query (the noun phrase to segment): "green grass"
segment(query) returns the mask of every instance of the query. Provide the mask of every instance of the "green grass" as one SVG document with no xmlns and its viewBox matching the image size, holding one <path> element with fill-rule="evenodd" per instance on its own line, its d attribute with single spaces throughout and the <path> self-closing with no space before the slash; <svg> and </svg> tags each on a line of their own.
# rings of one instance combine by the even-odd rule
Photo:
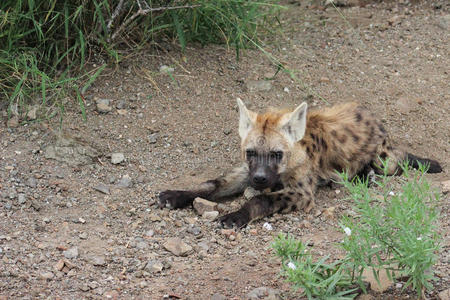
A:
<svg viewBox="0 0 450 300">
<path fill-rule="evenodd" d="M 163 38 L 178 42 L 183 50 L 188 43 L 222 43 L 234 48 L 238 58 L 242 49 L 259 43 L 259 35 L 277 25 L 277 11 L 281 8 L 275 0 L 210 0 L 162 1 L 142 0 L 136 1 L 107 0 L 2 0 L 0 6 L 0 101 L 7 101 L 9 115 L 16 114 L 23 117 L 29 103 L 38 103 L 42 105 L 58 108 L 62 119 L 64 108 L 61 99 L 68 95 L 78 103 L 83 117 L 87 118 L 82 96 L 107 65 L 121 62 L 123 54 L 150 44 L 157 44 Z M 87 67 L 94 57 L 101 67 L 89 74 Z M 45 110 L 53 112 L 45 117 L 54 116 L 54 110 Z"/>
</svg>

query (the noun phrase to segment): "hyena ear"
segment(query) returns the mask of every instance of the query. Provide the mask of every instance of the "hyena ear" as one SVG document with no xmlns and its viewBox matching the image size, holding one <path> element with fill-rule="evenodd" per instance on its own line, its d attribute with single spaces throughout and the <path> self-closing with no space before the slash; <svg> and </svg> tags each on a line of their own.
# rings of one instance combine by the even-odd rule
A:
<svg viewBox="0 0 450 300">
<path fill-rule="evenodd" d="M 306 127 L 306 120 L 307 104 L 308 103 L 304 102 L 296 108 L 292 113 L 286 115 L 281 121 L 281 129 L 286 136 L 294 143 L 302 139 L 305 133 Z"/>
<path fill-rule="evenodd" d="M 239 125 L 239 134 L 242 140 L 243 139 L 244 139 L 253 126 L 254 123 L 256 119 L 256 114 L 253 112 L 247 109 L 245 105 L 240 98 L 237 98 L 237 102 L 239 109 L 240 114 Z"/>
</svg>

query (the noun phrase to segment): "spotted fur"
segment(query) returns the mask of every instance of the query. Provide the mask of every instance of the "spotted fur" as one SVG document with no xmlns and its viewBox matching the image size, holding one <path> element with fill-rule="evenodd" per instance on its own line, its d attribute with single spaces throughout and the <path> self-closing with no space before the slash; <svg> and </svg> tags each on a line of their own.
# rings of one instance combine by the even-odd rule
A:
<svg viewBox="0 0 450 300">
<path fill-rule="evenodd" d="M 336 172 L 346 170 L 350 176 L 354 176 L 380 170 L 380 158 L 389 161 L 388 174 L 393 175 L 402 171 L 398 165 L 407 159 L 412 167 L 417 167 L 420 163 L 429 165 L 428 173 L 442 172 L 442 168 L 436 161 L 415 156 L 392 146 L 386 131 L 381 122 L 366 109 L 355 103 L 349 103 L 307 113 L 307 104 L 303 103 L 293 111 L 284 110 L 274 111 L 258 114 L 247 109 L 242 101 L 238 99 L 240 114 L 239 132 L 241 139 L 241 152 L 244 163 L 227 175 L 204 183 L 193 191 L 175 191 L 171 190 L 160 192 L 160 207 L 181 208 L 190 205 L 197 196 L 214 201 L 242 194 L 246 187 L 251 186 L 264 192 L 248 201 L 237 211 L 224 216 L 220 220 L 224 225 L 241 227 L 254 220 L 265 217 L 277 212 L 287 213 L 299 208 L 309 212 L 314 206 L 314 197 L 317 187 L 336 178 Z"/>
</svg>

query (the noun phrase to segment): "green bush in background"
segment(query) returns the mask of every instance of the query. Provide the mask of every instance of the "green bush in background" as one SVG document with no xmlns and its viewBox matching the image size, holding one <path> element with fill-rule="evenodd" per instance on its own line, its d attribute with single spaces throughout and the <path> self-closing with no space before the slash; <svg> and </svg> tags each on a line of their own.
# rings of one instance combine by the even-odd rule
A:
<svg viewBox="0 0 450 300">
<path fill-rule="evenodd" d="M 0 7 L 0 104 L 9 106 L 8 113 L 23 114 L 27 102 L 37 98 L 42 104 L 59 105 L 62 111 L 63 107 L 60 101 L 62 95 L 70 91 L 76 94 L 82 110 L 84 112 L 81 95 L 102 71 L 106 63 L 118 63 L 121 59 L 121 55 L 132 49 L 138 49 L 150 42 L 157 43 L 161 37 L 176 38 L 180 46 L 184 49 L 187 43 L 196 42 L 203 44 L 214 43 L 224 43 L 235 48 L 238 56 L 241 49 L 246 47 L 249 41 L 253 43 L 258 42 L 258 34 L 263 29 L 269 29 L 275 23 L 279 7 L 276 0 L 251 1 L 247 0 L 187 0 L 183 1 L 121 0 L 2 0 Z M 95 61 L 100 67 L 88 72 L 85 67 L 87 63 Z"/>
</svg>

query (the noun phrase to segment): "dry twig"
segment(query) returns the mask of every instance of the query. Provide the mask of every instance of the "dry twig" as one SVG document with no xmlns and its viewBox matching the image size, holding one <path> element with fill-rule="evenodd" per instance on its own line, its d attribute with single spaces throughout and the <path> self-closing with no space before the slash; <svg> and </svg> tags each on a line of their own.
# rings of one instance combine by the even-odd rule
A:
<svg viewBox="0 0 450 300">
<path fill-rule="evenodd" d="M 138 11 L 133 14 L 130 18 L 126 19 L 116 31 L 112 34 L 111 39 L 111 40 L 115 40 L 119 33 L 123 31 L 133 20 L 140 16 L 146 15 L 153 12 L 160 11 L 171 10 L 184 9 L 188 8 L 191 9 L 196 7 L 200 7 L 202 5 L 183 5 L 179 6 L 165 7 L 147 8 L 143 9 L 141 4 L 139 0 L 137 0 L 138 7 L 139 7 Z"/>
<path fill-rule="evenodd" d="M 120 0 L 112 15 L 107 24 L 107 28 L 109 31 L 114 21 L 121 12 L 122 10 L 124 0 Z"/>
</svg>

